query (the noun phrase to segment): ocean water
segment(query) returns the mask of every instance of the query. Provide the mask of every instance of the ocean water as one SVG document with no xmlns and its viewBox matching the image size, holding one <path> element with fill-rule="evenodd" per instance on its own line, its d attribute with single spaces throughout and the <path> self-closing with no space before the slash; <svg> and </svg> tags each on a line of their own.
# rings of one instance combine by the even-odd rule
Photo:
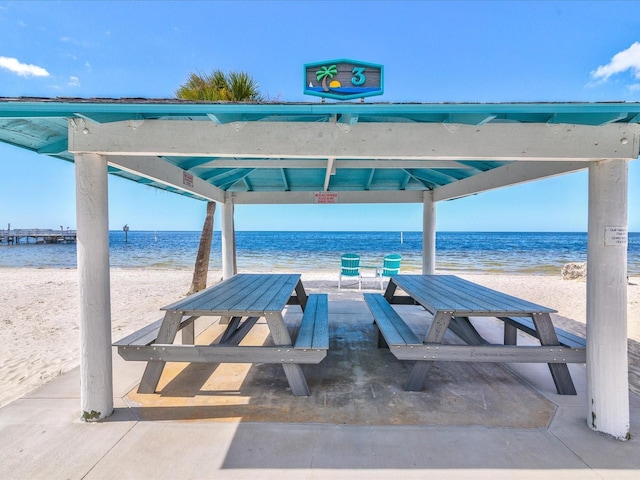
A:
<svg viewBox="0 0 640 480">
<path fill-rule="evenodd" d="M 240 271 L 337 271 L 341 254 L 351 252 L 360 253 L 362 265 L 380 265 L 385 254 L 398 253 L 402 254 L 402 271 L 410 273 L 421 269 L 422 232 L 251 232 L 241 231 L 236 233 L 237 262 Z M 437 232 L 436 237 L 436 263 L 438 269 L 459 272 L 559 274 L 562 266 L 569 262 L 586 262 L 587 233 L 458 232 Z M 152 268 L 193 269 L 199 243 L 200 232 L 163 232 L 129 231 L 126 243 L 123 231 L 111 231 L 110 236 L 110 258 L 112 267 L 127 268 Z M 76 268 L 76 244 L 23 244 L 17 245 L 0 244 L 0 267 L 35 267 Z M 630 275 L 640 275 L 640 233 L 629 233 L 628 268 Z M 215 231 L 209 269 L 221 270 L 221 232 Z"/>
</svg>

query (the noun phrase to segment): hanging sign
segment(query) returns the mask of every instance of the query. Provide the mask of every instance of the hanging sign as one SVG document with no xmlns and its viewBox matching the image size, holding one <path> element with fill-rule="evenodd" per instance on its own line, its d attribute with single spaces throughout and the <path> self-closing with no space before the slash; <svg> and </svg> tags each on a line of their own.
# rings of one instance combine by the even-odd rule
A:
<svg viewBox="0 0 640 480">
<path fill-rule="evenodd" d="M 338 192 L 328 192 L 325 191 L 321 192 L 316 192 L 314 195 L 315 203 L 320 204 L 332 204 L 337 203 L 338 196 Z"/>
<path fill-rule="evenodd" d="M 313 63 L 304 65 L 304 94 L 342 100 L 354 99 L 383 94 L 383 66 L 376 64 L 344 59 Z"/>
</svg>

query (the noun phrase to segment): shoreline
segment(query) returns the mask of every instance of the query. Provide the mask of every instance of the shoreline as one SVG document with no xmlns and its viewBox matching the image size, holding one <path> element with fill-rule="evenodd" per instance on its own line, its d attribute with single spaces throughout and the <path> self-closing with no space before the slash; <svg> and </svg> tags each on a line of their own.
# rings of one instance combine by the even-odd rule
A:
<svg viewBox="0 0 640 480">
<path fill-rule="evenodd" d="M 77 269 L 71 268 L 0 267 L 0 302 L 3 306 L 0 315 L 0 405 L 5 405 L 63 373 L 79 366 L 78 285 Z M 111 268 L 111 297 L 112 339 L 116 340 L 162 317 L 161 307 L 184 297 L 191 283 L 193 272 L 187 269 L 177 270 L 145 268 Z M 436 272 L 454 274 L 482 285 L 558 310 L 553 319 L 555 325 L 584 336 L 586 317 L 586 282 L 582 280 L 563 280 L 560 275 L 512 274 L 508 273 L 492 274 L 443 270 Z M 640 276 L 631 276 L 628 288 L 628 325 L 630 382 L 634 391 L 640 392 Z M 328 293 L 336 299 L 361 299 L 361 293 L 356 288 L 337 290 L 337 271 L 301 271 L 302 278 L 309 290 Z M 214 283 L 222 276 L 218 270 L 209 271 L 208 286 Z M 374 282 L 363 282 L 363 291 L 375 288 Z"/>
<path fill-rule="evenodd" d="M 238 231 L 236 239 L 237 261 L 239 271 L 283 269 L 305 272 L 325 271 L 331 273 L 339 263 L 341 255 L 353 249 L 361 256 L 361 265 L 380 265 L 385 254 L 394 253 L 402 254 L 402 269 L 408 273 L 419 272 L 422 267 L 423 235 L 418 231 L 396 232 L 318 232 Z M 567 263 L 585 263 L 587 259 L 587 234 L 583 232 L 443 232 L 436 233 L 436 263 L 438 269 L 463 273 L 559 275 Z M 109 241 L 110 263 L 113 268 L 193 269 L 200 239 L 200 232 L 156 232 L 130 231 L 128 243 L 119 231 L 111 231 Z M 77 268 L 77 249 L 75 244 L 32 244 L 17 246 L 0 246 L 0 268 Z M 630 275 L 640 276 L 640 233 L 630 232 L 628 241 L 627 268 Z M 221 270 L 222 240 L 219 231 L 214 231 L 209 270 Z"/>
</svg>

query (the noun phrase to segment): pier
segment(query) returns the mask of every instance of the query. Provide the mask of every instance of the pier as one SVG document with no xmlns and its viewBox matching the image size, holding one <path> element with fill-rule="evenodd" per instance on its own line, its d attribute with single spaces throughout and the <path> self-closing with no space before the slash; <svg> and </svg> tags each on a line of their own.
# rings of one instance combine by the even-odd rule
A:
<svg viewBox="0 0 640 480">
<path fill-rule="evenodd" d="M 27 229 L 10 229 L 0 230 L 0 244 L 11 244 L 15 245 L 23 243 L 45 244 L 68 243 L 75 243 L 77 235 L 76 230 L 61 230 L 48 229 L 31 228 Z"/>
</svg>

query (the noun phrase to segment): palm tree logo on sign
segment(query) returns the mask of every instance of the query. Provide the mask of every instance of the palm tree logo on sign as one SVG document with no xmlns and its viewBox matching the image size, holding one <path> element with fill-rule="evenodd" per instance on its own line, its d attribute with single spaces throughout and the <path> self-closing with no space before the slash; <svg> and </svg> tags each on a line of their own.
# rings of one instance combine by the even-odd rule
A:
<svg viewBox="0 0 640 480">
<path fill-rule="evenodd" d="M 344 59 L 319 62 L 304 65 L 304 71 L 305 83 L 304 94 L 336 99 L 341 100 L 347 100 L 383 94 L 383 66 L 376 64 Z"/>
</svg>

